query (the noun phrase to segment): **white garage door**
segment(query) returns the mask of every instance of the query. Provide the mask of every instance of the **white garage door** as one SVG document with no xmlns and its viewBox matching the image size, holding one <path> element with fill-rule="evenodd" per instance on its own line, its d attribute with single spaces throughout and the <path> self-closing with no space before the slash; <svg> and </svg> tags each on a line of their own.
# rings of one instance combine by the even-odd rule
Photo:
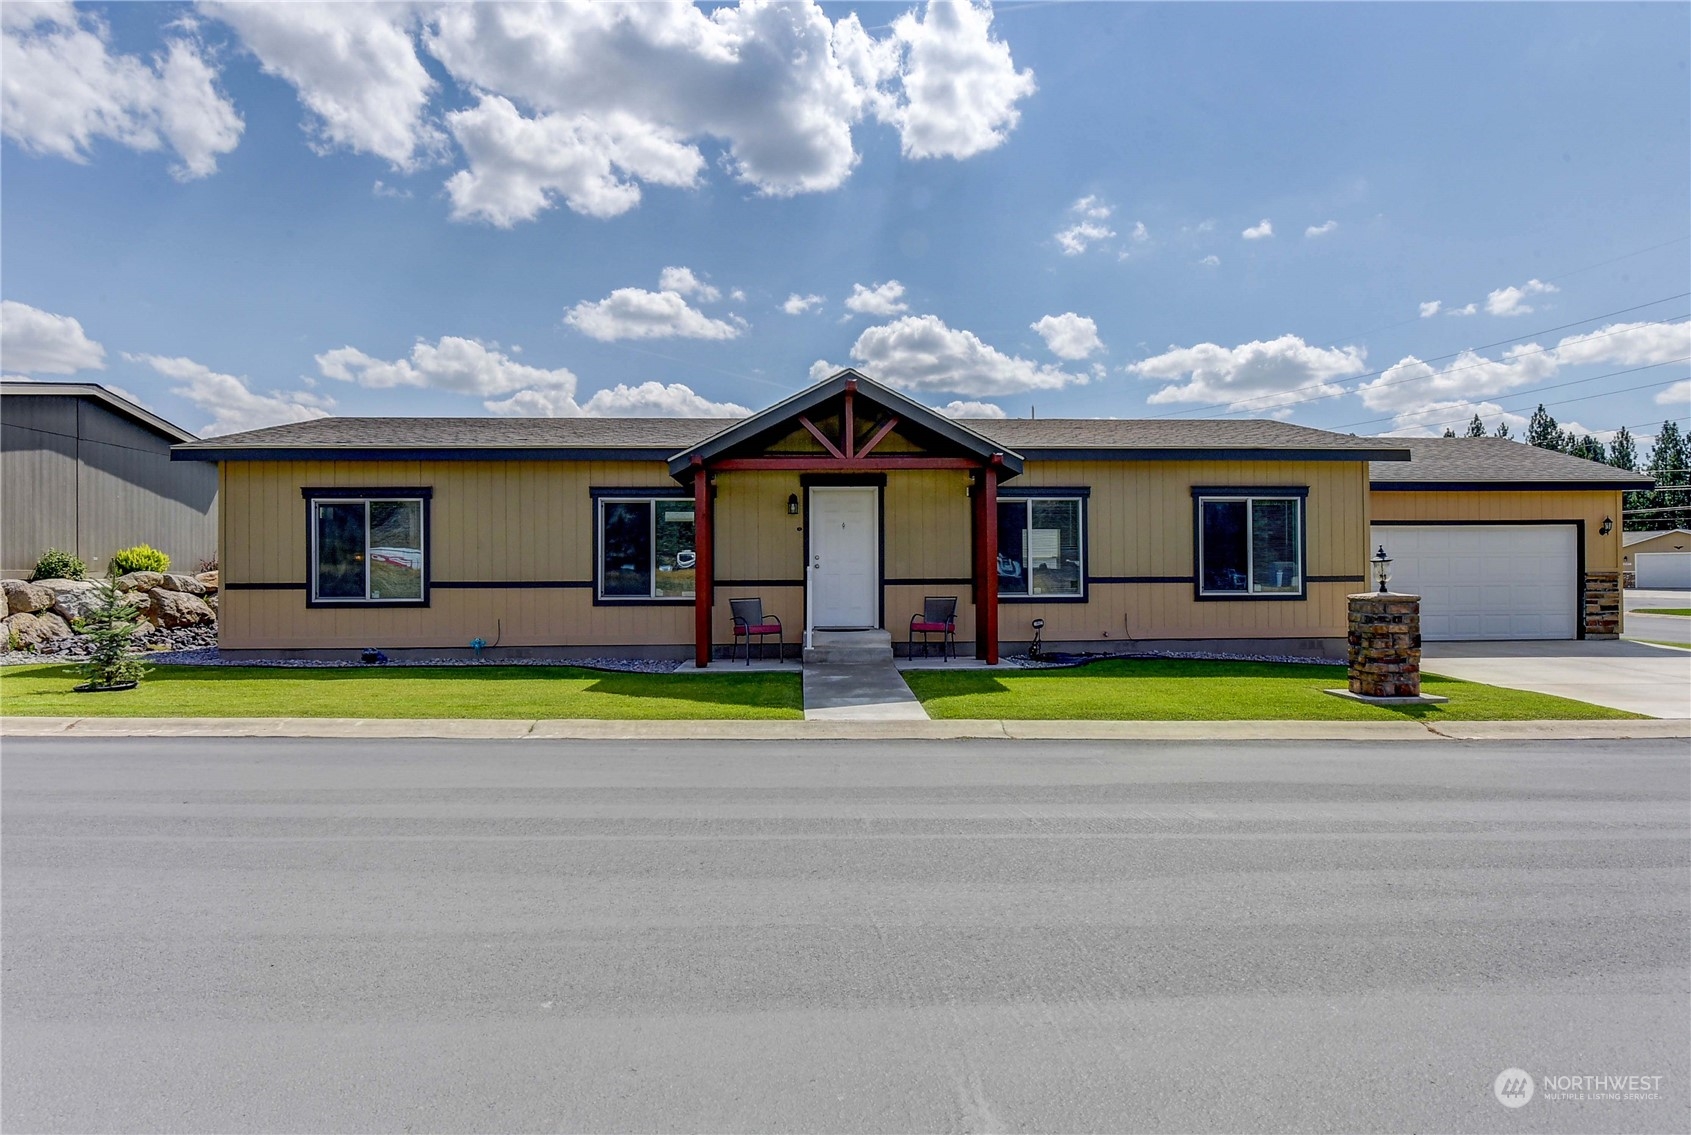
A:
<svg viewBox="0 0 1691 1135">
<path fill-rule="evenodd" d="M 1636 586 L 1640 589 L 1691 589 L 1691 552 L 1666 552 L 1662 553 L 1639 553 L 1635 556 Z"/>
<path fill-rule="evenodd" d="M 1526 639 L 1570 639 L 1576 637 L 1577 572 L 1576 529 L 1571 525 L 1457 525 L 1415 526 L 1378 525 L 1372 529 L 1375 546 L 1383 546 L 1392 560 L 1390 590 L 1422 595 L 1422 635 L 1425 640 Z"/>
</svg>

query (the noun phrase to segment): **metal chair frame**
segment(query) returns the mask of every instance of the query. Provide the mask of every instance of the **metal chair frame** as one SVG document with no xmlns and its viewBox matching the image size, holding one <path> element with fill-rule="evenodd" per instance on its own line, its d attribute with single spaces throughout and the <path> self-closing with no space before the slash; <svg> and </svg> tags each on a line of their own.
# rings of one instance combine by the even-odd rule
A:
<svg viewBox="0 0 1691 1135">
<path fill-rule="evenodd" d="M 777 659 L 782 659 L 784 652 L 784 630 L 778 616 L 763 614 L 761 598 L 730 599 L 735 643 L 731 648 L 730 661 L 734 647 L 738 647 L 740 638 L 744 638 L 746 664 L 749 668 L 751 639 L 757 637 L 760 661 L 764 660 L 764 642 L 771 633 L 777 637 L 778 650 Z M 766 628 L 772 624 L 775 628 L 772 632 Z"/>
<path fill-rule="evenodd" d="M 959 599 L 955 596 L 926 596 L 923 601 L 923 611 L 910 617 L 907 643 L 907 657 L 914 657 L 914 638 L 916 634 L 922 634 L 924 647 L 923 657 L 929 657 L 931 653 L 929 634 L 942 633 L 942 658 L 956 659 L 956 608 Z M 937 624 L 945 626 L 943 632 L 926 629 L 917 630 L 918 625 L 929 627 Z"/>
</svg>

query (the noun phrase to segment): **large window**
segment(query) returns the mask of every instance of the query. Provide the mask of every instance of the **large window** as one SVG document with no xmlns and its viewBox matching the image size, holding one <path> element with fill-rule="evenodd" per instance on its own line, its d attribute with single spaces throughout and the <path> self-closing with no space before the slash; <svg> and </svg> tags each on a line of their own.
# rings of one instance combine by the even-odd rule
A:
<svg viewBox="0 0 1691 1135">
<path fill-rule="evenodd" d="M 605 600 L 690 600 L 694 599 L 697 558 L 694 505 L 690 498 L 666 498 L 600 497 L 598 501 L 598 596 Z"/>
<path fill-rule="evenodd" d="M 1003 499 L 998 502 L 999 551 L 998 558 L 999 592 L 1001 598 L 1056 599 L 1084 599 L 1084 497 L 1078 495 Z"/>
<path fill-rule="evenodd" d="M 1301 597 L 1305 593 L 1303 522 L 1304 495 L 1198 494 L 1198 578 L 1200 595 L 1223 597 Z"/>
<path fill-rule="evenodd" d="M 426 538 L 427 496 L 352 495 L 339 490 L 320 490 L 321 495 L 306 494 L 309 514 L 311 601 L 326 604 L 422 604 L 427 601 Z"/>
</svg>

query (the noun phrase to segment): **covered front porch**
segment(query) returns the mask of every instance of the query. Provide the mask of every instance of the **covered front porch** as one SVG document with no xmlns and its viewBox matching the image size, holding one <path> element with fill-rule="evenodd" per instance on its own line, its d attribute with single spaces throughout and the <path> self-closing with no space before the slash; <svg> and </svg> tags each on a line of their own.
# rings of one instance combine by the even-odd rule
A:
<svg viewBox="0 0 1691 1135">
<path fill-rule="evenodd" d="M 810 647 L 819 631 L 885 630 L 902 646 L 909 619 L 929 596 L 955 596 L 958 646 L 985 664 L 998 662 L 998 490 L 1001 482 L 1022 472 L 1020 455 L 849 369 L 670 458 L 669 473 L 691 491 L 696 555 L 694 591 L 695 667 L 709 667 L 717 649 L 736 642 L 731 600 L 756 598 L 781 627 L 788 646 Z"/>
</svg>

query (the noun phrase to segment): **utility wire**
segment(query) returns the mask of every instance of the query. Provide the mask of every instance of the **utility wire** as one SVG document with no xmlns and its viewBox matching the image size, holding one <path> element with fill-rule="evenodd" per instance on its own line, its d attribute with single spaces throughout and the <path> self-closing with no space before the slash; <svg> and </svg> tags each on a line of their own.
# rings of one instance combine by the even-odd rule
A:
<svg viewBox="0 0 1691 1135">
<path fill-rule="evenodd" d="M 1611 318 L 1690 296 L 1691 292 L 1683 292 L 1607 313 L 1587 317 L 1567 323 L 1526 333 L 1522 335 L 1419 360 L 1426 364 L 1458 357 L 1464 353 L 1481 351 L 1575 327 L 1598 320 Z M 1331 381 L 1319 381 L 1274 394 L 1253 396 L 1249 398 L 1189 407 L 1152 416 L 1165 418 L 1220 409 L 1230 413 L 1246 412 L 1242 409 L 1249 403 L 1271 401 L 1286 394 L 1321 388 L 1331 385 Z M 1346 376 L 1335 381 L 1350 382 L 1382 376 L 1388 368 Z M 1353 390 L 1343 390 L 1336 393 L 1324 392 L 1316 397 L 1333 397 L 1355 392 Z M 1554 350 L 1558 348 L 1539 348 L 1535 351 L 1521 352 L 1517 357 Z M 1665 325 L 1682 316 L 1676 316 L 1666 320 L 1657 320 L 1650 323 Z M 1277 403 L 1274 408 L 1297 403 Z M 1602 337 L 1623 332 L 1606 332 Z M 1496 360 L 1485 360 L 1485 364 L 1493 364 Z M 1313 397 L 1298 402 L 1317 400 Z"/>
</svg>

